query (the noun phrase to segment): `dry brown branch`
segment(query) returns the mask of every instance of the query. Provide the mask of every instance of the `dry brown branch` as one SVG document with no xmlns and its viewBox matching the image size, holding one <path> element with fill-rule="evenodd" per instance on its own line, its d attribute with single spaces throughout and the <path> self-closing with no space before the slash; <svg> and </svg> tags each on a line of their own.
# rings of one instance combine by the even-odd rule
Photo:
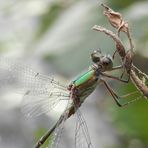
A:
<svg viewBox="0 0 148 148">
<path fill-rule="evenodd" d="M 134 53 L 133 52 L 132 40 L 130 34 L 128 27 L 128 25 L 123 19 L 121 14 L 117 12 L 115 12 L 107 6 L 103 4 L 102 5 L 105 9 L 104 13 L 108 18 L 110 23 L 113 27 L 118 28 L 119 33 L 120 31 L 122 31 L 126 33 L 130 42 L 131 49 L 126 52 L 125 48 L 120 38 L 119 39 L 119 34 L 118 35 L 109 30 L 104 27 L 96 25 L 92 28 L 94 30 L 105 33 L 108 36 L 112 38 L 116 45 L 116 50 L 113 55 L 113 59 L 115 54 L 117 51 L 122 60 L 124 67 L 126 71 L 129 76 L 129 77 L 133 83 L 137 88 L 144 96 L 144 97 L 148 98 L 148 76 L 144 73 L 143 73 L 135 66 L 134 66 L 132 61 Z M 121 24 L 123 24 L 122 26 L 121 28 Z"/>
<path fill-rule="evenodd" d="M 124 58 L 126 54 L 126 52 L 122 42 L 118 36 L 116 34 L 109 30 L 104 27 L 96 25 L 92 27 L 92 29 L 100 32 L 104 32 L 105 34 L 109 36 L 115 41 L 116 45 L 117 52 L 118 52 L 122 59 L 124 59 Z"/>
</svg>

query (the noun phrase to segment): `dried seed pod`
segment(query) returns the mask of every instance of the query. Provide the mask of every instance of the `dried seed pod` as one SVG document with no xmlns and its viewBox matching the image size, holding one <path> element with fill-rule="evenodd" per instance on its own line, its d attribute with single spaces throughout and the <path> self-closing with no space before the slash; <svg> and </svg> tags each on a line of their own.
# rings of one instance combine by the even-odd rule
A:
<svg viewBox="0 0 148 148">
<path fill-rule="evenodd" d="M 104 15 L 107 16 L 108 19 L 111 25 L 119 30 L 124 32 L 127 33 L 129 28 L 128 27 L 128 23 L 124 21 L 124 20 L 121 14 L 118 12 L 113 11 L 111 8 L 104 4 L 100 4 L 105 8 L 104 12 Z"/>
<path fill-rule="evenodd" d="M 129 28 L 128 22 L 125 21 L 120 13 L 118 12 L 113 11 L 111 8 L 104 4 L 100 4 L 104 7 L 104 11 L 103 13 L 108 19 L 110 23 L 113 27 L 117 29 L 118 35 L 119 36 L 120 31 L 125 32 L 127 34 L 129 41 L 130 45 L 130 49 L 133 50 L 134 46 L 133 48 L 133 45 L 130 33 Z"/>
</svg>

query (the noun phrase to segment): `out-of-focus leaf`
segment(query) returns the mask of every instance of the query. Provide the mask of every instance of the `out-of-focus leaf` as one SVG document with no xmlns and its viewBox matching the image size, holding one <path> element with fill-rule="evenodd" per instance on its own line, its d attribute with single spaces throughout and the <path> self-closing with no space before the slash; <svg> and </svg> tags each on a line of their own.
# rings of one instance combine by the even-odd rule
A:
<svg viewBox="0 0 148 148">
<path fill-rule="evenodd" d="M 99 12 L 97 16 L 95 12 L 98 12 L 98 7 L 91 2 L 87 1 L 79 1 L 64 11 L 64 13 L 60 15 L 57 21 L 52 26 L 48 31 L 44 37 L 36 44 L 40 44 L 39 45 L 36 49 L 36 53 L 40 56 L 48 58 L 49 62 L 54 64 L 54 68 L 58 70 L 58 72 L 73 75 L 75 75 L 80 72 L 84 69 L 89 65 L 91 64 L 90 58 L 90 53 L 92 50 L 102 46 L 103 44 L 98 45 L 103 41 L 103 37 L 101 37 L 102 35 L 95 32 L 91 30 L 92 26 L 94 25 L 96 21 L 96 16 L 100 17 L 99 16 Z M 53 57 L 51 62 L 51 59 L 51 54 L 52 54 L 56 55 L 54 60 Z M 100 20 L 103 16 L 102 14 L 102 17 L 97 19 Z M 111 49 L 107 48 L 105 49 L 109 50 Z M 92 39 L 93 34 L 94 38 Z M 105 51 L 102 52 L 105 53 Z M 109 44 L 104 44 L 107 45 Z"/>
<path fill-rule="evenodd" d="M 121 135 L 126 137 L 127 136 L 131 139 L 140 139 L 143 141 L 147 142 L 148 134 L 148 125 L 147 127 L 148 119 L 147 113 L 148 111 L 148 104 L 147 100 L 143 97 L 141 99 L 136 102 L 133 103 L 126 107 L 121 108 L 113 106 L 112 110 L 112 114 L 114 118 L 114 124 L 117 128 Z M 118 90 L 123 93 L 121 94 L 128 92 L 134 92 L 136 89 L 132 83 L 128 84 L 129 85 L 124 84 L 127 86 L 122 86 L 121 88 L 117 87 L 121 90 Z M 136 98 L 130 98 L 132 100 Z M 140 94 L 136 96 L 138 96 L 141 94 L 139 93 Z"/>
<path fill-rule="evenodd" d="M 37 35 L 34 35 L 38 38 L 41 38 L 42 36 L 54 22 L 60 14 L 64 8 L 63 5 L 62 5 L 59 3 L 54 3 L 51 7 L 49 4 L 49 6 L 46 13 L 40 16 L 40 20 L 38 21 L 40 21 L 40 25 L 38 31 L 37 30 Z"/>
<path fill-rule="evenodd" d="M 124 0 L 124 4 L 123 1 L 120 1 L 120 0 L 119 1 L 114 1 L 114 0 L 109 1 L 109 3 L 111 6 L 114 6 L 114 8 L 118 9 L 118 10 L 120 9 L 121 10 L 122 8 L 128 7 L 129 5 L 133 4 L 135 2 L 140 0 L 130 0 L 130 1 L 129 0 Z M 141 0 L 144 1 L 144 0 Z M 146 1 L 146 0 L 145 1 Z"/>
<path fill-rule="evenodd" d="M 148 52 L 146 50 L 148 49 L 144 49 L 141 51 L 139 50 L 134 56 L 134 61 L 133 59 L 134 65 L 135 65 L 143 72 L 147 74 L 148 74 L 148 67 L 147 69 L 148 65 L 148 57 L 141 56 L 141 52 L 145 50 L 145 56 L 146 55 L 148 55 L 148 54 L 146 54 Z"/>
</svg>

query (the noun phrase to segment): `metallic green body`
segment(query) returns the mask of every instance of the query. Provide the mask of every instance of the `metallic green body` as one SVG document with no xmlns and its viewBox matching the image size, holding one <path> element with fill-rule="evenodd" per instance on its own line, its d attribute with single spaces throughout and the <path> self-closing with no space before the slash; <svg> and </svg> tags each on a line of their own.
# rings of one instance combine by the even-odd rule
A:
<svg viewBox="0 0 148 148">
<path fill-rule="evenodd" d="M 78 91 L 78 96 L 80 100 L 81 103 L 83 103 L 86 97 L 88 97 L 95 89 L 98 83 L 99 75 L 97 75 L 95 70 L 93 69 L 89 69 L 91 70 L 87 71 L 75 80 L 73 83 Z"/>
<path fill-rule="evenodd" d="M 95 71 L 91 69 L 92 70 L 90 70 L 86 72 L 74 81 L 75 86 L 77 87 L 83 84 L 93 77 L 95 72 Z"/>
</svg>

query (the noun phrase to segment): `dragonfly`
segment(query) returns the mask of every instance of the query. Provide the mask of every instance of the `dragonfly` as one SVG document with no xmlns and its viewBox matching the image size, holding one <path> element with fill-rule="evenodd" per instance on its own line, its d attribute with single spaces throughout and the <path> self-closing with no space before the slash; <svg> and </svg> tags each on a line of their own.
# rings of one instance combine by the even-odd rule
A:
<svg viewBox="0 0 148 148">
<path fill-rule="evenodd" d="M 6 58 L 0 58 L 0 75 L 3 79 L 1 85 L 5 83 L 10 84 L 14 81 L 20 90 L 21 87 L 24 93 L 22 104 L 22 112 L 29 117 L 39 116 L 40 115 L 48 112 L 55 108 L 62 100 L 67 100 L 67 104 L 64 112 L 63 112 L 58 120 L 50 130 L 44 135 L 39 140 L 36 144 L 35 148 L 40 148 L 49 137 L 54 137 L 51 145 L 50 143 L 50 147 L 57 148 L 61 137 L 64 126 L 65 121 L 73 115 L 75 115 L 77 120 L 76 124 L 75 137 L 75 148 L 93 148 L 92 142 L 91 142 L 86 122 L 79 109 L 82 104 L 89 95 L 94 91 L 98 84 L 103 83 L 114 100 L 118 106 L 123 107 L 134 101 L 134 100 L 127 101 L 124 96 L 120 96 L 110 87 L 105 78 L 109 78 L 125 83 L 127 82 L 115 76 L 109 75 L 107 72 L 123 68 L 122 66 L 114 66 L 113 61 L 111 55 L 102 55 L 101 50 L 97 49 L 92 52 L 91 55 L 92 64 L 87 71 L 86 71 L 68 85 L 63 85 L 53 77 L 44 75 L 36 72 L 27 66 Z"/>
</svg>

